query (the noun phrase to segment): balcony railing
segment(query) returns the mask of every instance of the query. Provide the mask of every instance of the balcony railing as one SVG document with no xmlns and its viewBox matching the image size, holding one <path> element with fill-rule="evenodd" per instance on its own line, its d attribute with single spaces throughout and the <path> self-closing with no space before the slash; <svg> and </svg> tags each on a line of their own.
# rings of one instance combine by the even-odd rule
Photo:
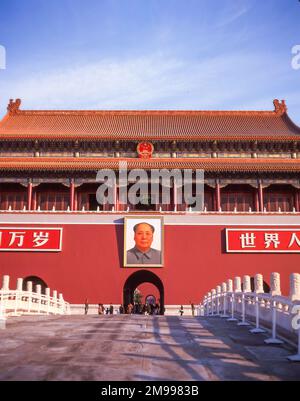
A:
<svg viewBox="0 0 300 401">
<path fill-rule="evenodd" d="M 288 357 L 291 361 L 300 361 L 300 273 L 294 273 L 290 275 L 290 290 L 289 297 L 285 297 L 281 295 L 280 281 L 280 273 L 271 273 L 271 286 L 270 293 L 265 293 L 263 286 L 263 277 L 260 273 L 255 275 L 254 284 L 254 292 L 251 288 L 251 278 L 247 275 L 243 277 L 243 286 L 240 277 L 235 277 L 234 280 L 229 279 L 207 293 L 200 305 L 201 315 L 225 318 L 230 322 L 235 322 L 240 326 L 249 326 L 252 320 L 256 326 L 249 331 L 254 334 L 265 332 L 267 327 L 271 332 L 271 336 L 265 340 L 265 344 L 282 344 L 284 340 L 290 340 L 298 345 L 298 351 L 295 355 Z M 278 338 L 277 331 L 281 331 L 281 338 Z"/>
<path fill-rule="evenodd" d="M 205 208 L 202 211 L 194 210 L 190 207 L 186 208 L 186 210 L 175 210 L 177 209 L 165 211 L 161 206 L 156 210 L 136 210 L 128 207 L 124 210 L 115 210 L 114 206 L 111 210 L 101 210 L 99 206 L 96 210 L 87 210 L 83 207 L 82 209 L 78 210 L 71 210 L 69 206 L 66 210 L 56 210 L 54 206 L 51 210 L 44 210 L 39 207 L 35 210 L 29 210 L 25 207 L 20 210 L 13 209 L 10 205 L 8 209 L 2 210 L 0 208 L 0 213 L 35 213 L 62 214 L 66 213 L 79 214 L 119 214 L 134 213 L 139 214 L 143 213 L 158 214 L 184 214 L 188 213 L 193 214 L 203 214 L 207 215 L 218 214 L 226 214 L 230 215 L 235 214 L 260 215 L 268 214 L 285 215 L 293 215 L 300 214 L 294 207 L 291 211 L 283 211 L 279 208 L 275 211 L 269 211 L 265 207 L 263 211 L 257 211 L 250 208 L 246 211 L 239 211 L 235 207 L 233 211 L 225 211 L 220 208 L 217 212 L 216 210 L 212 211 Z"/>
<path fill-rule="evenodd" d="M 0 291 L 0 326 L 5 327 L 6 318 L 10 316 L 33 315 L 51 315 L 49 314 L 59 315 L 70 314 L 70 305 L 63 298 L 62 293 L 58 294 L 55 289 L 52 294 L 51 296 L 49 287 L 45 289 L 45 294 L 42 294 L 41 285 L 36 285 L 35 292 L 32 288 L 32 282 L 28 281 L 26 290 L 23 290 L 23 279 L 19 278 L 17 281 L 17 288 L 13 290 L 9 288 L 9 275 L 4 275 L 3 280 L 2 288 Z"/>
</svg>

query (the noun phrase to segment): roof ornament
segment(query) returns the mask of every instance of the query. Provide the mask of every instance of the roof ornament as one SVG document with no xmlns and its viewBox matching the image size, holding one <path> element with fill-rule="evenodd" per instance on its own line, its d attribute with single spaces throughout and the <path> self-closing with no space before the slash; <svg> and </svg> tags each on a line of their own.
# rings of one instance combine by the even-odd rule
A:
<svg viewBox="0 0 300 401">
<path fill-rule="evenodd" d="M 286 100 L 282 100 L 281 102 L 277 99 L 276 98 L 273 102 L 275 109 L 275 113 L 282 115 L 287 112 L 287 107 L 285 101 Z"/>
<path fill-rule="evenodd" d="M 19 110 L 21 103 L 21 99 L 16 99 L 15 101 L 12 99 L 10 99 L 7 109 L 8 112 L 11 113 L 15 113 Z"/>
</svg>

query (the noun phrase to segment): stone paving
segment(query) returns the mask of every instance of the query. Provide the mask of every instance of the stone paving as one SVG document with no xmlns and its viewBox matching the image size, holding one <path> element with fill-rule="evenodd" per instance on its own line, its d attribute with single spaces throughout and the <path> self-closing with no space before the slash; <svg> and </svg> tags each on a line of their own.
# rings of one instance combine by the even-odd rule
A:
<svg viewBox="0 0 300 401">
<path fill-rule="evenodd" d="M 148 381 L 157 380 L 190 380 L 194 381 L 215 380 L 300 380 L 300 363 L 292 363 L 285 358 L 297 351 L 288 345 L 278 346 L 265 345 L 266 334 L 249 334 L 249 327 L 239 327 L 235 324 L 216 317 L 206 318 L 196 317 L 115 315 L 109 316 L 86 315 L 88 316 L 32 317 L 9 318 L 6 330 L 0 330 L 0 381 L 20 380 L 57 381 L 67 380 L 86 381 L 123 380 L 127 381 L 138 380 Z"/>
</svg>

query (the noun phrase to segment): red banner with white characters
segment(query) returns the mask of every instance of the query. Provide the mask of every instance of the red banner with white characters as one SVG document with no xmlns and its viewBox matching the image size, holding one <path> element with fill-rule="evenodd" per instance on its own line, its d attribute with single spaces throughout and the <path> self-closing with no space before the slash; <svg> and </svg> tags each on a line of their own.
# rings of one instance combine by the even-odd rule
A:
<svg viewBox="0 0 300 401">
<path fill-rule="evenodd" d="M 300 229 L 256 229 L 249 228 L 245 229 L 226 229 L 226 251 L 236 253 L 249 253 L 253 252 L 266 253 L 300 253 Z"/>
<path fill-rule="evenodd" d="M 62 228 L 32 227 L 0 227 L 0 251 L 50 251 L 54 252 L 61 251 L 62 247 Z"/>
</svg>

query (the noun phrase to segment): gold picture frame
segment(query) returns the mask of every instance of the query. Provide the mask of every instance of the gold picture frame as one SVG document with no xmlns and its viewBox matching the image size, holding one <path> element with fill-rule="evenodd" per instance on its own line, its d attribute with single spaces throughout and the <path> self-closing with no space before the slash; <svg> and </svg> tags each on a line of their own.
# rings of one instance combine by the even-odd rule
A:
<svg viewBox="0 0 300 401">
<path fill-rule="evenodd" d="M 162 216 L 144 216 L 132 216 L 124 217 L 124 239 L 123 262 L 123 267 L 144 267 L 142 268 L 160 267 L 164 267 L 164 221 Z M 142 223 L 148 224 L 154 228 L 153 237 L 150 249 L 143 256 L 141 251 L 139 251 L 135 238 L 134 226 Z M 133 260 L 143 260 L 143 263 L 129 263 Z M 147 258 L 149 259 L 149 263 L 147 262 Z M 160 263 L 157 263 L 158 259 Z"/>
</svg>

